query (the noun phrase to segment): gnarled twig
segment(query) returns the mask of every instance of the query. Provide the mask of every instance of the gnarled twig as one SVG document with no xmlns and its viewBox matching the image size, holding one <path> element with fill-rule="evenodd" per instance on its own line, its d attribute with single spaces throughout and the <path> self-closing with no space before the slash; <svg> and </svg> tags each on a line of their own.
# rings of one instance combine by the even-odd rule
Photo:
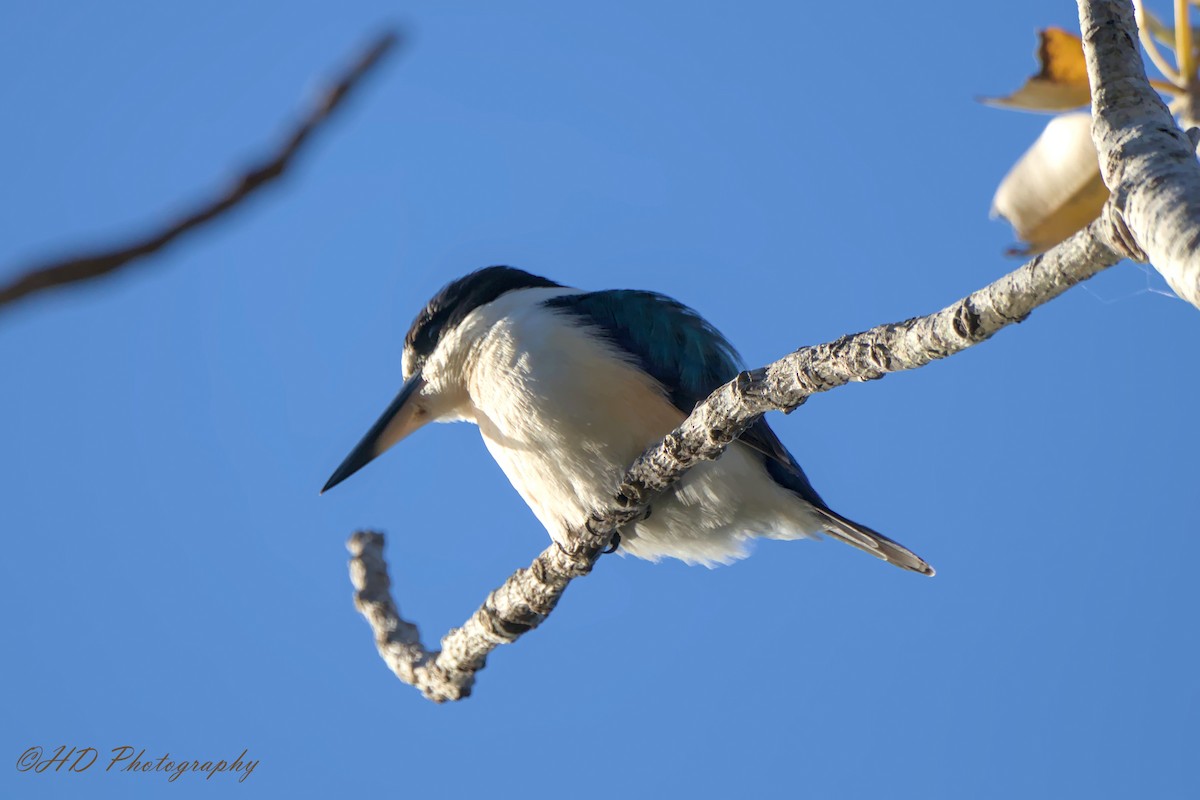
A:
<svg viewBox="0 0 1200 800">
<path fill-rule="evenodd" d="M 1195 142 L 1180 131 L 1148 82 L 1137 50 L 1132 8 L 1127 0 L 1079 0 L 1081 26 L 1092 91 L 1095 140 L 1105 181 L 1113 194 L 1098 221 L 996 282 L 933 315 L 882 326 L 826 344 L 803 348 L 765 368 L 742 374 L 709 396 L 677 429 L 637 459 L 625 477 L 619 496 L 606 508 L 596 509 L 573 535 L 571 548 L 552 546 L 490 594 L 481 608 L 462 626 L 447 633 L 440 652 L 425 651 L 413 626 L 400 620 L 392 602 L 368 604 L 361 598 L 387 596 L 386 567 L 382 559 L 382 537 L 369 538 L 367 552 L 360 536 L 351 541 L 361 608 L 374 626 L 381 651 L 395 673 L 437 702 L 468 696 L 476 674 L 496 645 L 512 641 L 544 620 L 573 578 L 587 574 L 618 528 L 637 518 L 650 501 L 699 461 L 718 457 L 726 446 L 767 410 L 792 410 L 816 392 L 925 365 L 983 341 L 1072 286 L 1127 257 L 1150 259 L 1179 295 L 1200 308 L 1200 168 L 1194 154 Z"/>
<path fill-rule="evenodd" d="M 499 645 L 513 641 L 545 620 L 573 579 L 587 574 L 612 539 L 613 532 L 643 514 L 650 501 L 698 462 L 717 458 L 729 444 L 766 411 L 795 409 L 811 395 L 855 381 L 873 380 L 892 372 L 916 368 L 984 341 L 1001 329 L 1026 317 L 1032 310 L 1121 259 L 1099 236 L 1103 226 L 1098 222 L 1001 279 L 934 314 L 882 326 L 829 343 L 801 349 L 761 369 L 743 373 L 699 404 L 678 428 L 638 458 L 624 478 L 619 495 L 608 507 L 594 509 L 588 520 L 573 533 L 570 547 L 549 546 L 528 568 L 518 570 L 494 591 L 464 625 L 443 637 L 441 651 L 426 651 L 415 626 L 401 619 L 391 597 L 381 534 L 358 532 L 349 541 L 356 606 L 372 626 L 380 654 L 395 674 L 437 703 L 469 696 L 476 672 L 484 667 L 487 655 Z"/>
<path fill-rule="evenodd" d="M 398 34 L 389 31 L 378 37 L 319 100 L 308 114 L 284 141 L 283 145 L 274 155 L 245 171 L 224 194 L 200 205 L 192 211 L 167 223 L 161 230 L 112 249 L 82 255 L 33 267 L 0 288 L 0 306 L 53 287 L 93 279 L 112 272 L 142 257 L 158 251 L 185 233 L 225 213 L 256 191 L 282 175 L 314 131 L 327 120 L 360 81 L 398 41 Z"/>
<path fill-rule="evenodd" d="M 1170 111 L 1149 84 L 1137 45 L 1138 37 L 1130 0 L 1079 0 L 1080 25 L 1092 94 L 1093 116 L 1092 132 L 1104 181 L 1112 195 L 1100 219 L 1107 222 L 1109 239 L 1124 242 L 1123 252 L 1152 264 L 1179 296 L 1200 309 L 1200 165 L 1189 137 L 1176 125 Z"/>
</svg>

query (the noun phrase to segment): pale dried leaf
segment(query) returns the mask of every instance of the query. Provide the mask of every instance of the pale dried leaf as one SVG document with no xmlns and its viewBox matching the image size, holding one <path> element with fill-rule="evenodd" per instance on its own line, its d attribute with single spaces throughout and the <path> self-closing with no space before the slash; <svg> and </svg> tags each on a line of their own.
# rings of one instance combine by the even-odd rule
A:
<svg viewBox="0 0 1200 800">
<path fill-rule="evenodd" d="M 1035 142 L 1003 179 L 994 197 L 992 213 L 1003 217 L 1012 224 L 1019 238 L 1028 244 L 1027 248 L 1018 252 L 1031 254 L 1045 251 L 1084 227 L 1099 215 L 1108 193 L 1100 173 L 1098 158 L 1091 137 L 1091 115 L 1086 111 L 1054 117 Z"/>
<path fill-rule="evenodd" d="M 1036 56 L 1041 66 L 1040 72 L 1030 78 L 1019 90 L 1005 97 L 993 98 L 981 98 L 982 102 L 995 106 L 1024 110 L 1057 112 L 1078 108 L 1090 103 L 1090 93 L 1081 41 L 1078 36 L 1059 28 L 1048 28 L 1039 32 L 1039 45 Z"/>
</svg>

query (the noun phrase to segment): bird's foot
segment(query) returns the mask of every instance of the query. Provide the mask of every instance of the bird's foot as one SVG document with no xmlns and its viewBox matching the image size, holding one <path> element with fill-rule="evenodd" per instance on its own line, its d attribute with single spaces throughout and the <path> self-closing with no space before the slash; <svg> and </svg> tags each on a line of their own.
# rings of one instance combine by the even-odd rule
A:
<svg viewBox="0 0 1200 800">
<path fill-rule="evenodd" d="M 621 535 L 619 531 L 618 532 L 614 532 L 609 547 L 603 551 L 603 554 L 610 554 L 615 552 L 619 548 L 621 541 Z"/>
</svg>

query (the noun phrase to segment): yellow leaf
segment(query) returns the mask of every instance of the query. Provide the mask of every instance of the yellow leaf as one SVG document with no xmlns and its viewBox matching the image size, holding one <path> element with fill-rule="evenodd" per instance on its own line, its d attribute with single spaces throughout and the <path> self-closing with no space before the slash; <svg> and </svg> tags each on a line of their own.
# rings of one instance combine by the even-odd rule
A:
<svg viewBox="0 0 1200 800">
<path fill-rule="evenodd" d="M 1039 32 L 1039 46 L 1036 55 L 1041 66 L 1040 72 L 1028 79 L 1020 89 L 1007 97 L 993 98 L 981 98 L 982 102 L 996 106 L 1035 111 L 1064 111 L 1087 105 L 1090 101 L 1089 82 L 1080 38 L 1060 28 L 1048 28 Z"/>
<path fill-rule="evenodd" d="M 1109 195 L 1099 171 L 1098 157 L 1091 138 L 1091 115 L 1087 112 L 1077 112 L 1053 118 L 1039 137 L 1003 179 L 993 199 L 992 213 L 1008 220 L 1028 247 L 1014 253 L 1031 254 L 1045 251 L 1085 226 L 1097 217 Z"/>
</svg>

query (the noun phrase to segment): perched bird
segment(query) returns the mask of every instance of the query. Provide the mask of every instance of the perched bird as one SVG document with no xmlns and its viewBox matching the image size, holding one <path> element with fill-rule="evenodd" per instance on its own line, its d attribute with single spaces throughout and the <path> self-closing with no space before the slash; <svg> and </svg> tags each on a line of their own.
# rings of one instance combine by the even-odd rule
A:
<svg viewBox="0 0 1200 800">
<path fill-rule="evenodd" d="M 589 511 L 612 499 L 627 468 L 645 449 L 675 428 L 700 401 L 740 372 L 739 358 L 730 343 L 696 312 L 659 293 L 629 290 L 586 292 L 510 267 L 487 267 L 447 284 L 418 315 L 407 333 L 403 354 L 404 387 L 376 423 L 334 473 L 322 491 L 328 490 L 426 423 L 465 420 L 478 425 L 489 452 L 554 540 L 565 545 L 569 529 L 582 523 Z M 933 576 L 934 570 L 907 548 L 829 509 L 765 420 L 758 421 L 714 461 L 700 463 L 652 504 L 650 515 L 619 530 L 621 550 L 652 561 L 666 556 L 709 565 L 745 556 L 747 540 L 759 535 L 783 540 L 828 535 L 904 569 Z"/>
</svg>

